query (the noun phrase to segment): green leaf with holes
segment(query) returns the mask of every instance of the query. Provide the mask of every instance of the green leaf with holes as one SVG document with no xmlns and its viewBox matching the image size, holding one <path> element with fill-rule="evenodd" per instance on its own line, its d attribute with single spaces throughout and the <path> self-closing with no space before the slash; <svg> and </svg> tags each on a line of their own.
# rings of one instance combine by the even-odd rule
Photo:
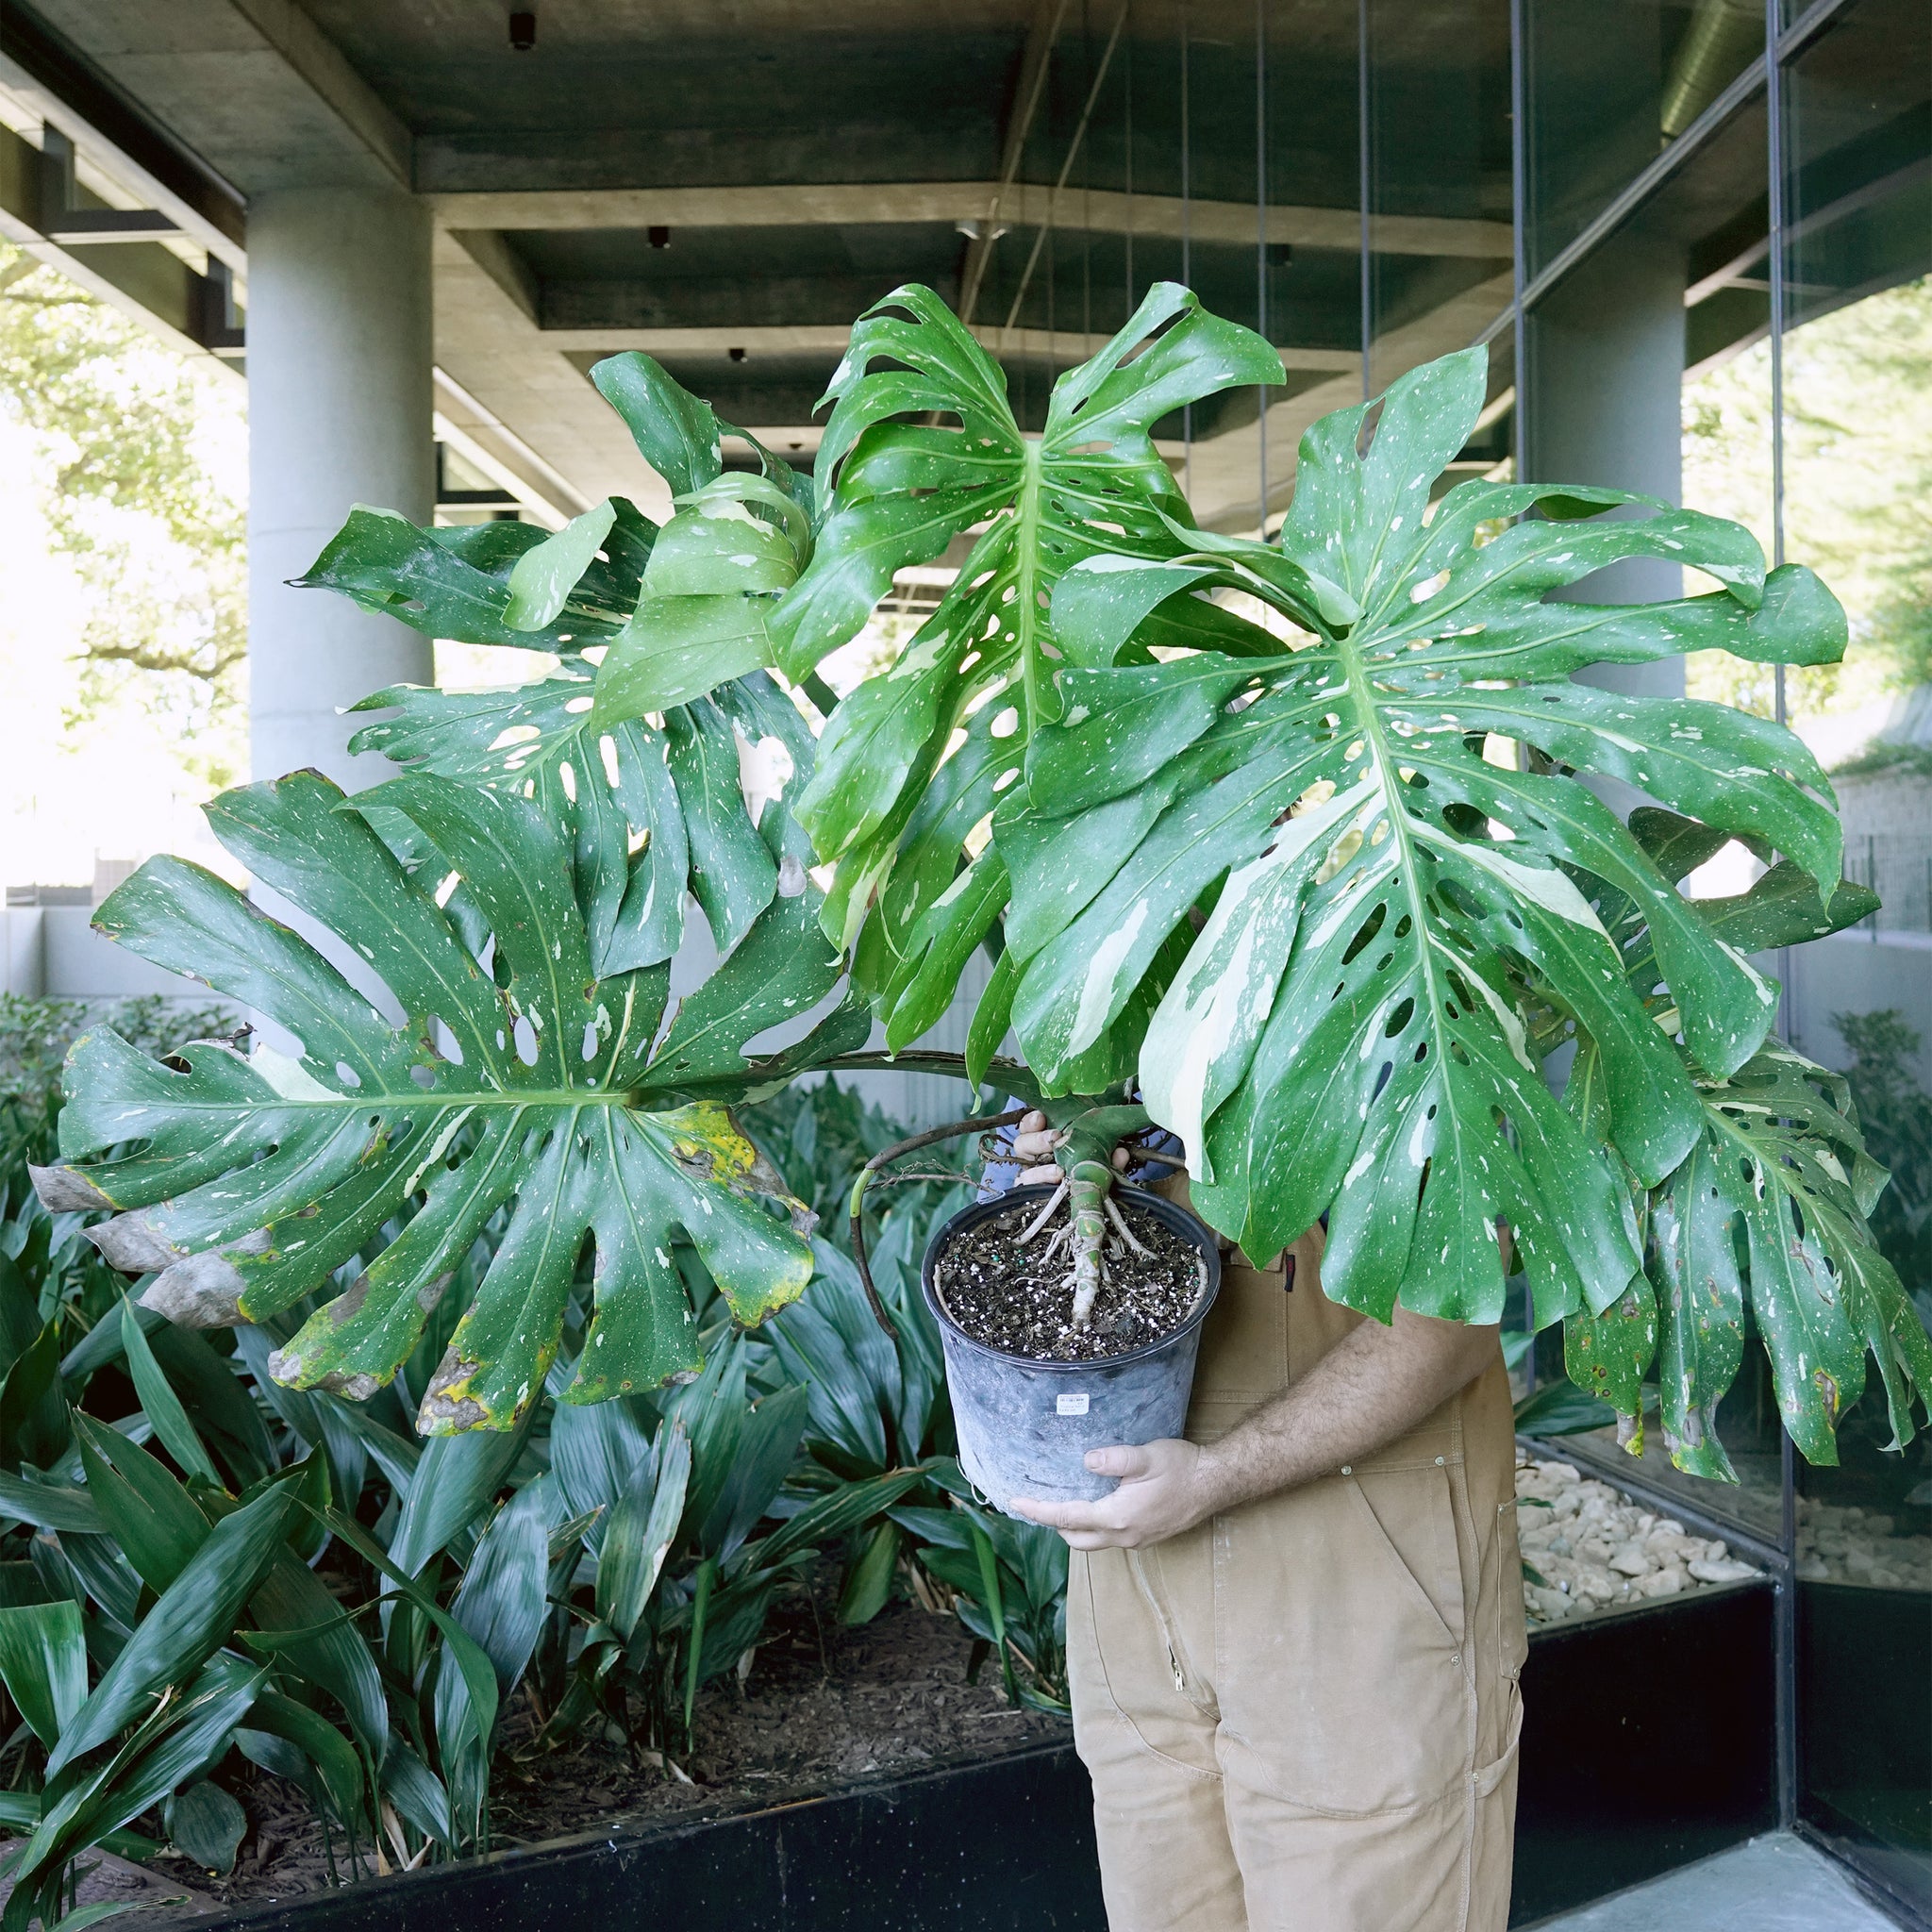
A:
<svg viewBox="0 0 1932 1932">
<path fill-rule="evenodd" d="M 609 640 L 625 625 L 635 606 L 657 530 L 625 498 L 611 498 L 610 522 L 589 549 L 604 551 L 604 561 L 589 554 L 554 606 L 545 592 L 539 622 L 540 600 L 517 601 L 517 572 L 555 578 L 567 558 L 547 547 L 562 539 L 521 522 L 498 522 L 450 528 L 420 528 L 395 512 L 358 508 L 296 583 L 298 587 L 331 590 L 349 596 L 365 609 L 391 616 L 430 637 L 478 644 L 558 652 Z"/>
<path fill-rule="evenodd" d="M 110 1262 L 157 1276 L 142 1300 L 191 1324 L 271 1320 L 357 1261 L 355 1284 L 308 1321 L 274 1365 L 282 1381 L 362 1394 L 391 1376 L 420 1338 L 425 1316 L 492 1212 L 511 1207 L 507 1231 L 425 1397 L 418 1425 L 430 1432 L 511 1425 L 543 1385 L 581 1255 L 591 1252 L 596 1309 L 584 1350 L 606 1394 L 648 1388 L 699 1365 L 694 1324 L 670 1250 L 681 1229 L 747 1323 L 793 1298 L 809 1275 L 809 1250 L 785 1216 L 799 1209 L 716 1099 L 689 1100 L 656 1048 L 666 999 L 667 965 L 600 975 L 594 968 L 567 845 L 541 809 L 512 792 L 414 773 L 347 802 L 328 780 L 308 772 L 225 793 L 209 808 L 210 824 L 241 865 L 331 934 L 354 976 L 211 874 L 176 858 L 152 859 L 100 909 L 98 927 L 144 958 L 207 980 L 292 1036 L 294 1053 L 197 1043 L 163 1066 L 101 1030 L 82 1037 L 70 1059 L 58 1195 L 120 1210 L 93 1233 Z M 772 1022 L 770 962 L 731 958 L 708 985 L 709 1070 L 753 1076 L 738 1048 Z M 490 935 L 481 958 L 466 946 L 426 886 L 405 872 L 364 815 L 378 809 L 404 814 L 460 877 Z M 832 987 L 837 966 L 824 949 L 794 967 L 785 991 L 803 1012 Z"/>
<path fill-rule="evenodd" d="M 1158 561 L 1078 562 L 1055 591 L 1058 714 L 1030 734 L 1023 802 L 995 815 L 992 837 L 1017 884 L 1006 937 L 1020 964 L 1011 1014 L 1031 1065 L 1051 1088 L 1143 1001 L 1158 1000 L 1139 1061 L 1149 1107 L 1189 1147 L 1196 1208 L 1253 1254 L 1272 1253 L 1328 1211 L 1327 1291 L 1385 1317 L 1395 1300 L 1433 1314 L 1493 1321 L 1504 1291 L 1495 1222 L 1508 1221 L 1545 1316 L 1609 1308 L 1640 1272 L 1635 1223 L 1619 1167 L 1549 1094 L 1526 1022 L 1550 1009 L 1592 1045 L 1615 1149 L 1648 1184 L 1675 1171 L 1704 1129 L 1691 1071 L 1635 989 L 1583 877 L 1637 904 L 1695 1064 L 1722 1075 L 1748 1061 L 1770 1025 L 1776 992 L 1692 910 L 1630 830 L 1574 773 L 1622 779 L 1711 829 L 1786 851 L 1813 881 L 1837 885 L 1840 840 L 1823 773 L 1789 732 L 1717 706 L 1624 696 L 1569 681 L 1574 670 L 1719 646 L 1759 658 L 1824 662 L 1843 648 L 1843 613 L 1807 571 L 1771 572 L 1740 526 L 1609 491 L 1467 482 L 1431 504 L 1434 481 L 1465 443 L 1486 397 L 1484 353 L 1474 349 L 1410 372 L 1378 404 L 1325 417 L 1307 434 L 1281 544 L 1204 539 Z M 1248 646 L 1132 661 L 1149 622 L 1206 593 L 1241 593 L 1279 614 Z M 1586 575 L 1627 556 L 1668 557 L 1716 580 L 1717 592 L 1632 608 L 1551 601 Z"/>
<path fill-rule="evenodd" d="M 837 481 L 810 564 L 769 621 L 780 665 L 795 679 L 858 631 L 903 567 L 929 562 L 977 525 L 986 525 L 950 591 L 888 671 L 845 696 L 824 732 L 814 779 L 797 808 L 823 858 L 838 868 L 827 901 L 827 928 L 842 946 L 860 938 L 855 976 L 889 1017 L 895 1005 L 890 987 L 927 989 L 951 967 L 925 913 L 952 884 L 966 836 L 1016 777 L 1031 722 L 1057 714 L 1050 603 L 1055 585 L 1076 561 L 1118 552 L 1157 558 L 1178 548 L 1174 522 L 1189 512 L 1150 437 L 1157 419 L 1226 387 L 1281 382 L 1280 355 L 1253 332 L 1208 314 L 1189 291 L 1163 282 L 1100 354 L 1057 379 L 1041 438 L 1023 436 L 1007 397 L 1005 376 L 930 289 L 897 289 L 860 319 L 826 392 L 835 407 L 819 449 L 818 475 Z M 978 708 L 993 731 L 974 730 L 957 751 L 953 734 Z M 924 981 L 907 960 L 941 946 Z"/>
<path fill-rule="evenodd" d="M 1814 1464 L 1837 1464 L 1836 1424 L 1864 1389 L 1868 1353 L 1877 1366 L 1896 1448 L 1909 1443 L 1917 1428 L 1913 1412 L 1932 1400 L 1932 1341 L 1893 1268 L 1879 1252 L 1866 1221 L 1888 1176 L 1867 1154 L 1844 1078 L 1773 1043 L 1727 1079 L 1698 1082 L 1707 1124 L 1696 1149 L 1657 1194 L 1657 1267 L 1663 1291 L 1663 1416 L 1674 1460 L 1696 1473 L 1723 1474 L 1711 1418 L 1739 1358 L 1731 1343 L 1745 1293 L 1770 1357 L 1780 1414 L 1798 1449 Z"/>
</svg>

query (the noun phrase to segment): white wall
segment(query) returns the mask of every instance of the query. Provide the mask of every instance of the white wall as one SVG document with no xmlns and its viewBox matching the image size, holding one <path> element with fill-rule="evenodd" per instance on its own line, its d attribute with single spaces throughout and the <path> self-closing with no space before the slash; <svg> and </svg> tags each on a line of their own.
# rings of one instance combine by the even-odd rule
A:
<svg viewBox="0 0 1932 1932">
<path fill-rule="evenodd" d="M 169 973 L 95 933 L 90 924 L 93 908 L 80 904 L 6 908 L 0 915 L 0 962 L 4 962 L 4 991 L 20 995 L 77 999 L 110 999 L 150 994 L 205 1002 L 214 997 L 198 982 Z"/>
</svg>

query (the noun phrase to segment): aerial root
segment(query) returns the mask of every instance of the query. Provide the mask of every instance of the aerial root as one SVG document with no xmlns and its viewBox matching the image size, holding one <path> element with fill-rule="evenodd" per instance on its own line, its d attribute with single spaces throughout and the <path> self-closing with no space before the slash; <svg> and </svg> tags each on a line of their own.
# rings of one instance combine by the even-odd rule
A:
<svg viewBox="0 0 1932 1932">
<path fill-rule="evenodd" d="M 1019 1237 L 1020 1244 L 1028 1244 L 1046 1224 L 1069 1194 L 1069 1181 L 1062 1179 L 1045 1205 Z"/>
<path fill-rule="evenodd" d="M 1119 1234 L 1132 1252 L 1145 1258 L 1152 1258 L 1151 1251 L 1136 1238 L 1110 1194 L 1103 1197 L 1105 1208 Z"/>
</svg>

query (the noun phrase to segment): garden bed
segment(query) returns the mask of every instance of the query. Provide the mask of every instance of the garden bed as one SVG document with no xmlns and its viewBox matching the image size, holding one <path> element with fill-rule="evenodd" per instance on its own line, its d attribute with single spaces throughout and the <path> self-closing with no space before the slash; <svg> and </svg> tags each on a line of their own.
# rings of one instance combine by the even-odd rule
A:
<svg viewBox="0 0 1932 1932">
<path fill-rule="evenodd" d="M 1008 1706 L 992 1665 L 967 1683 L 974 1641 L 956 1621 L 898 1600 L 858 1629 L 836 1623 L 829 1565 L 812 1596 L 781 1604 L 744 1679 L 709 1686 L 697 1700 L 694 1748 L 662 1768 L 641 1762 L 615 1734 L 521 1763 L 516 1749 L 534 1719 L 521 1703 L 513 1713 L 494 1806 L 494 1854 L 424 1873 L 336 1889 L 308 1805 L 291 1785 L 257 1773 L 242 1794 L 252 1825 L 233 1876 L 219 1881 L 177 1859 L 158 1860 L 150 1875 L 193 1896 L 177 1907 L 142 1912 L 139 1923 L 358 1932 L 421 1909 L 430 1887 L 438 1913 L 476 1912 L 487 1927 L 569 1898 L 591 1932 L 642 1884 L 660 1901 L 689 1889 L 789 1932 L 841 1932 L 858 1910 L 899 1932 L 1003 1926 L 1024 1908 L 1031 1924 L 1101 1927 L 1085 1779 L 1063 1719 Z M 1772 1750 L 1753 1733 L 1769 1722 L 1769 1591 L 1763 1580 L 1695 1579 L 1660 1591 L 1633 1588 L 1604 1606 L 1584 1593 L 1558 1627 L 1532 1625 L 1519 1855 L 1519 1921 L 1592 1897 L 1604 1869 L 1621 1885 L 1732 1842 L 1758 1825 L 1769 1799 Z M 1523 1471 L 1524 1493 L 1582 1491 L 1556 1521 L 1679 1535 L 1626 1498 L 1546 1460 Z M 1003 1865 L 958 1898 L 973 1852 L 963 1814 L 1003 1820 Z M 1592 1724 L 1607 1697 L 1630 1714 L 1610 1737 Z M 1700 1775 L 1657 1779 L 1644 1769 L 1696 1760 Z M 878 1918 L 880 1896 L 895 1897 L 897 1916 Z M 1586 1753 L 1574 1748 L 1580 1724 L 1594 1740 Z"/>
<path fill-rule="evenodd" d="M 1601 1611 L 1700 1592 L 1757 1578 L 1762 1572 L 1734 1556 L 1724 1541 L 1703 1536 L 1565 1461 L 1519 1454 L 1517 1479 L 1519 1536 L 1524 1566 L 1524 1599 L 1532 1627 L 1552 1625 Z"/>
<path fill-rule="evenodd" d="M 666 1819 L 760 1806 L 782 1792 L 824 1788 L 879 1774 L 911 1773 L 940 1761 L 962 1761 L 1070 1735 L 1064 1720 L 1008 1704 L 993 1662 L 967 1682 L 974 1641 L 955 1619 L 895 1601 L 869 1624 L 848 1629 L 835 1621 L 836 1575 L 810 1599 L 780 1604 L 741 1683 L 732 1678 L 705 1688 L 695 1704 L 692 1752 L 671 1754 L 675 1769 L 643 1763 L 613 1734 L 520 1763 L 516 1745 L 533 1727 L 533 1715 L 522 1702 L 511 1714 L 492 1807 L 494 1845 L 506 1849 L 564 1840 L 587 1828 L 627 1830 Z M 330 1888 L 329 1860 L 308 1800 L 285 1781 L 257 1773 L 242 1797 L 252 1825 L 231 1877 L 219 1880 L 177 1858 L 158 1859 L 153 1868 L 226 1907 L 280 1902 Z M 333 1850 L 340 1875 L 347 1877 L 340 1838 Z"/>
</svg>

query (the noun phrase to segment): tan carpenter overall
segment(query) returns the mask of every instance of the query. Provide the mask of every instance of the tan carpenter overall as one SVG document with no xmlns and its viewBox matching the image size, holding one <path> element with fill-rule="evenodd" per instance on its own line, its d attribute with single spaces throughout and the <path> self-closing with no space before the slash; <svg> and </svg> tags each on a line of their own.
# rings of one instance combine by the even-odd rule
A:
<svg viewBox="0 0 1932 1932">
<path fill-rule="evenodd" d="M 1067 1641 L 1077 1748 L 1092 1777 L 1105 1895 L 1111 1932 L 1504 1932 L 1509 1897 L 1522 1663 L 1526 1651 L 1514 1509 L 1512 1409 L 1500 1353 L 1493 1366 L 1404 1439 L 1357 1465 L 1224 1514 L 1154 1547 L 1073 1556 Z M 1220 1296 L 1207 1322 L 1188 1424 L 1189 1440 L 1209 1442 L 1308 1367 L 1362 1318 L 1326 1300 L 1318 1282 L 1322 1235 L 1315 1229 L 1268 1271 L 1228 1255 Z"/>
</svg>

